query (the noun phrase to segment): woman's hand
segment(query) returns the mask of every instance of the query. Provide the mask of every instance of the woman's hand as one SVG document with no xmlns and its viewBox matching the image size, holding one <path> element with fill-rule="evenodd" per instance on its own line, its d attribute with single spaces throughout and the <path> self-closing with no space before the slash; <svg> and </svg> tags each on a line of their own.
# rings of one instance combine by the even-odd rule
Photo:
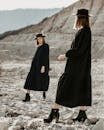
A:
<svg viewBox="0 0 104 130">
<path fill-rule="evenodd" d="M 65 60 L 65 56 L 66 57 L 64 53 L 63 55 L 59 55 L 57 59 L 60 61 L 61 61 Z"/>
<path fill-rule="evenodd" d="M 42 66 L 41 69 L 41 73 L 45 73 L 45 66 Z"/>
</svg>

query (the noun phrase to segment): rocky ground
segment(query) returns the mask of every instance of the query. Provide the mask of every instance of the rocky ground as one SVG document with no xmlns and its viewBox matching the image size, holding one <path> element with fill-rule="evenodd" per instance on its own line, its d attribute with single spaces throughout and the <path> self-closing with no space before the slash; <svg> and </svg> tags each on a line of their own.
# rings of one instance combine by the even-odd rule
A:
<svg viewBox="0 0 104 130">
<path fill-rule="evenodd" d="M 57 123 L 54 122 L 50 124 L 44 124 L 43 122 L 43 118 L 47 117 L 50 111 L 53 102 L 54 102 L 56 90 L 57 90 L 57 85 L 58 79 L 61 74 L 64 70 L 65 62 L 51 61 L 51 66 L 52 70 L 50 72 L 50 76 L 51 78 L 50 83 L 49 90 L 47 93 L 47 99 L 45 100 L 42 99 L 42 93 L 40 92 L 31 92 L 31 101 L 28 103 L 23 103 L 22 100 L 24 98 L 25 94 L 23 87 L 27 73 L 28 73 L 31 61 L 23 61 L 25 62 L 19 61 L 21 62 L 14 61 L 10 62 L 4 62 L 0 64 L 0 124 L 1 129 L 0 130 L 4 130 L 2 127 L 4 126 L 9 128 L 5 128 L 5 130 L 84 130 L 88 130 L 93 129 L 94 125 L 91 125 L 89 121 L 87 121 L 83 124 L 77 122 L 77 123 L 73 124 L 70 119 L 71 116 L 76 116 L 78 112 L 78 108 L 71 109 L 69 108 L 61 107 L 60 112 L 60 123 L 55 124 Z M 88 116 L 88 118 L 92 119 L 93 118 L 104 118 L 104 66 L 104 60 L 92 60 L 92 84 L 93 102 L 92 107 L 89 108 L 87 112 Z"/>
</svg>

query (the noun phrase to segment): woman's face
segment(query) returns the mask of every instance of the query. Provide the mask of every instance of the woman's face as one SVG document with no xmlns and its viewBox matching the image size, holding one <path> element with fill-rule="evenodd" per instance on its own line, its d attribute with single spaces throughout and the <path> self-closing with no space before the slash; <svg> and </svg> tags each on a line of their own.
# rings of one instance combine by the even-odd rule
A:
<svg viewBox="0 0 104 130">
<path fill-rule="evenodd" d="M 39 44 L 43 44 L 44 40 L 44 38 L 42 37 L 38 37 L 37 40 Z"/>
</svg>

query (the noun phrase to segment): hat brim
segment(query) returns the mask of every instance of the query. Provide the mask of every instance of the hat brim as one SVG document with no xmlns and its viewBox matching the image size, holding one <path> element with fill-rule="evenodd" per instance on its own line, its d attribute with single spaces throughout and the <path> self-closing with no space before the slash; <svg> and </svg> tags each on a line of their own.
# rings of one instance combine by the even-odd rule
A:
<svg viewBox="0 0 104 130">
<path fill-rule="evenodd" d="M 38 37 L 34 37 L 36 38 L 33 38 L 33 40 L 37 40 Z M 45 36 L 39 36 L 42 37 L 47 37 Z"/>
<path fill-rule="evenodd" d="M 72 16 L 88 16 L 86 15 L 82 15 L 72 14 Z M 93 15 L 91 14 L 89 14 L 88 17 L 93 17 Z"/>
</svg>

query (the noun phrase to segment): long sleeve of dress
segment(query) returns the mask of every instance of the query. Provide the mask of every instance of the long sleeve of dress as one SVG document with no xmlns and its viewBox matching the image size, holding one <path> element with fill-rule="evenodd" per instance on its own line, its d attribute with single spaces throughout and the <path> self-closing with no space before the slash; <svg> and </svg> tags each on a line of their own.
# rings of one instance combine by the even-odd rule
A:
<svg viewBox="0 0 104 130">
<path fill-rule="evenodd" d="M 41 60 L 41 66 L 49 66 L 49 45 L 47 44 L 46 43 L 43 47 L 42 51 Z"/>
<path fill-rule="evenodd" d="M 87 29 L 81 29 L 78 33 L 78 35 L 76 35 L 75 40 L 76 47 L 71 49 L 66 52 L 66 57 L 70 58 L 75 57 L 73 58 L 78 57 L 79 57 L 85 53 L 87 49 L 91 46 L 91 31 Z"/>
</svg>

